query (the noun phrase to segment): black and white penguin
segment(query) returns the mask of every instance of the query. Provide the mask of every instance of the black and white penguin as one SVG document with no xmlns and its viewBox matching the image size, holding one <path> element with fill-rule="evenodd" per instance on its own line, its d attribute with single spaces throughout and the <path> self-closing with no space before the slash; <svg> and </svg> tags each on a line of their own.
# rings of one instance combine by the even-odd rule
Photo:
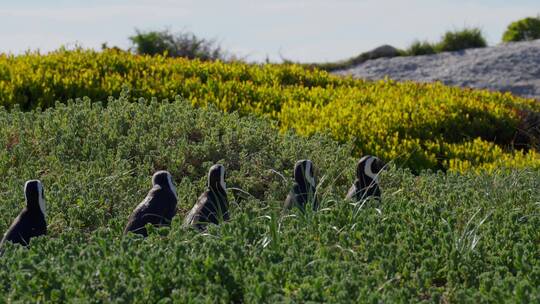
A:
<svg viewBox="0 0 540 304">
<path fill-rule="evenodd" d="M 316 195 L 316 179 L 314 175 L 313 166 L 312 162 L 309 160 L 301 160 L 296 162 L 294 169 L 294 184 L 286 199 L 284 206 L 286 209 L 290 209 L 294 206 L 299 207 L 302 211 L 305 210 L 305 205 L 309 202 L 313 203 L 312 210 L 318 210 L 318 201 Z"/>
<path fill-rule="evenodd" d="M 147 232 L 145 225 L 149 223 L 155 226 L 166 226 L 170 224 L 176 212 L 177 201 L 176 190 L 170 173 L 166 171 L 157 171 L 152 178 L 152 184 L 153 186 L 144 200 L 135 208 L 130 217 L 124 233 L 133 232 L 147 237 Z"/>
<path fill-rule="evenodd" d="M 207 189 L 201 194 L 196 203 L 185 218 L 184 225 L 186 227 L 195 227 L 200 230 L 204 230 L 207 223 L 219 224 L 220 220 L 229 221 L 228 204 L 226 191 L 225 174 L 225 170 L 224 166 L 220 164 L 216 164 L 209 168 Z"/>
<path fill-rule="evenodd" d="M 346 199 L 350 200 L 359 201 L 371 197 L 379 199 L 381 195 L 381 192 L 379 186 L 378 175 L 385 166 L 384 162 L 375 156 L 367 155 L 358 160 L 356 171 L 356 179 L 346 195 Z"/>
<path fill-rule="evenodd" d="M 26 246 L 29 244 L 31 238 L 47 234 L 46 211 L 44 193 L 42 183 L 38 180 L 30 180 L 25 183 L 24 189 L 26 202 L 26 206 L 17 217 L 5 234 L 0 243 L 0 249 L 6 241 L 8 241 Z"/>
</svg>

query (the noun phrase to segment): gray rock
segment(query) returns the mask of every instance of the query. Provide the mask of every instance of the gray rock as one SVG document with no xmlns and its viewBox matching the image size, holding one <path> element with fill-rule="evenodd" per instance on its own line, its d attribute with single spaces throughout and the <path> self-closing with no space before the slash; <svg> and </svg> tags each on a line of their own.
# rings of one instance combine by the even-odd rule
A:
<svg viewBox="0 0 540 304">
<path fill-rule="evenodd" d="M 404 57 L 384 58 L 366 61 L 352 68 L 334 72 L 343 75 L 352 75 L 358 78 L 377 80 L 387 77 L 400 81 L 409 80 L 421 82 L 427 82 L 440 81 L 447 85 L 510 92 L 516 95 L 532 98 L 540 99 L 540 40 L 503 44 L 492 47 L 473 49 L 429 55 L 410 57 Z M 381 48 L 385 51 L 390 49 L 383 46 L 372 51 L 372 52 Z"/>
<path fill-rule="evenodd" d="M 395 57 L 399 55 L 399 50 L 389 45 L 382 45 L 368 52 L 364 53 L 365 54 L 367 58 L 371 59 L 387 57 Z"/>
</svg>

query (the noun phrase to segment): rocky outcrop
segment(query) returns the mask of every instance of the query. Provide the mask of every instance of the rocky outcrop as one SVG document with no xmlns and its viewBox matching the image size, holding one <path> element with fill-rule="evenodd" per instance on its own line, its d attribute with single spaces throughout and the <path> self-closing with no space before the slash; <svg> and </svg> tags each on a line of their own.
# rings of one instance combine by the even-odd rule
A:
<svg viewBox="0 0 540 304">
<path fill-rule="evenodd" d="M 334 72 L 343 75 L 352 75 L 358 78 L 377 80 L 387 77 L 400 81 L 409 80 L 421 82 L 429 82 L 440 81 L 447 85 L 510 92 L 516 95 L 532 98 L 540 99 L 540 40 L 503 44 L 498 46 L 421 56 L 385 58 L 365 61 L 351 68 Z M 374 52 L 380 48 L 370 51 L 376 54 L 392 53 L 390 48 L 383 50 L 379 53 Z"/>
</svg>

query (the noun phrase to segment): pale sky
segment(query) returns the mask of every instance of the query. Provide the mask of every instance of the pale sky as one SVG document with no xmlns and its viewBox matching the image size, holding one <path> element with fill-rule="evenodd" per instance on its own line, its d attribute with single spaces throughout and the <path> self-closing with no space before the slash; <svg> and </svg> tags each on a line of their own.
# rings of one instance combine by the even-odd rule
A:
<svg viewBox="0 0 540 304">
<path fill-rule="evenodd" d="M 445 31 L 470 26 L 480 27 L 491 45 L 499 43 L 503 32 L 510 22 L 529 16 L 537 16 L 540 12 L 540 0 L 336 0 L 332 1 L 312 0 L 230 0 L 226 1 L 196 0 L 84 0 L 28 0 L 10 1 L 0 0 L 0 52 L 20 54 L 26 50 L 40 50 L 44 52 L 56 49 L 62 45 L 72 46 L 76 44 L 89 48 L 99 49 L 103 42 L 125 48 L 130 46 L 129 36 L 134 34 L 136 28 L 143 30 L 161 30 L 168 27 L 173 31 L 188 30 L 203 38 L 215 38 L 219 40 L 223 48 L 250 61 L 260 61 L 267 57 L 278 62 L 281 54 L 284 58 L 304 62 L 322 62 L 348 58 L 383 44 L 404 48 L 416 39 L 437 41 Z"/>
</svg>

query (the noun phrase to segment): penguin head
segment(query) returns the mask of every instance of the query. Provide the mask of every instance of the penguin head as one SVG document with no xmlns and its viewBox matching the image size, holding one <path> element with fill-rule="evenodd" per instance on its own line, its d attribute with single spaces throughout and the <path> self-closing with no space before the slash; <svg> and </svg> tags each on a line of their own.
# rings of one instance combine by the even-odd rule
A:
<svg viewBox="0 0 540 304">
<path fill-rule="evenodd" d="M 44 190 L 42 184 L 39 180 L 28 180 L 25 184 L 24 189 L 27 206 L 28 210 L 39 210 L 45 217 L 46 213 L 46 208 L 44 194 Z"/>
<path fill-rule="evenodd" d="M 208 187 L 211 189 L 216 190 L 220 190 L 224 191 L 226 190 L 225 175 L 225 169 L 223 165 L 219 164 L 215 164 L 209 169 L 208 178 Z"/>
<path fill-rule="evenodd" d="M 366 155 L 360 159 L 357 165 L 356 173 L 357 179 L 361 180 L 365 180 L 368 178 L 372 180 L 373 182 L 378 184 L 378 175 L 382 170 L 385 166 L 385 163 L 377 157 L 369 155 Z"/>
<path fill-rule="evenodd" d="M 300 160 L 296 162 L 294 170 L 294 179 L 298 184 L 303 185 L 310 186 L 314 188 L 316 187 L 316 183 L 314 175 L 313 166 L 312 162 L 309 160 Z"/>
<path fill-rule="evenodd" d="M 155 172 L 153 176 L 152 181 L 153 186 L 159 185 L 162 188 L 167 188 L 171 190 L 176 196 L 176 191 L 172 178 L 172 176 L 168 171 L 163 170 Z"/>
</svg>

